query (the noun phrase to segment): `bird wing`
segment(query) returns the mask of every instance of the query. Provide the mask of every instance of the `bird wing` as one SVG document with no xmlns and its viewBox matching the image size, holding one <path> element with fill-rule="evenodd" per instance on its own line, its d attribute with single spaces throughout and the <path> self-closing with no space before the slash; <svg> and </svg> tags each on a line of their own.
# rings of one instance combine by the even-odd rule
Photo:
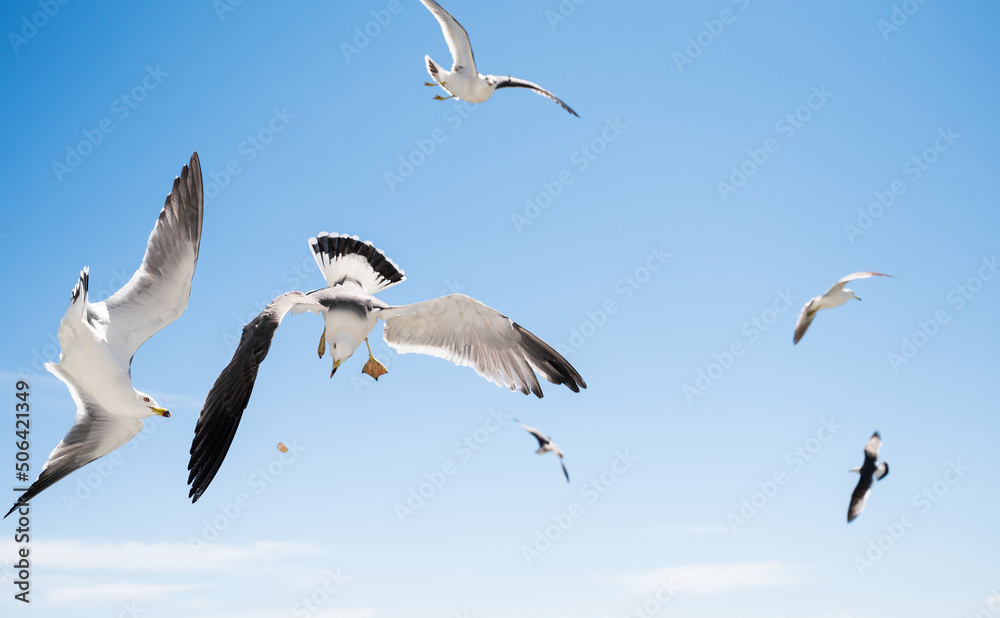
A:
<svg viewBox="0 0 1000 618">
<path fill-rule="evenodd" d="M 532 90 L 541 95 L 546 97 L 555 102 L 568 112 L 577 117 L 580 117 L 576 112 L 555 95 L 536 84 L 528 81 L 516 78 L 500 76 L 492 76 L 488 76 L 496 80 L 496 89 L 511 87 L 527 88 Z"/>
<path fill-rule="evenodd" d="M 564 384 L 574 392 L 586 387 L 585 382 L 568 361 L 543 341 L 502 314 L 474 299 L 460 294 L 454 294 L 423 302 L 375 310 L 385 323 L 383 337 L 390 346 L 400 353 L 423 353 L 448 360 L 458 365 L 471 367 L 488 381 L 526 394 L 530 392 L 541 398 L 542 391 L 534 371 L 538 372 L 551 383 Z"/>
<path fill-rule="evenodd" d="M 866 460 L 871 460 L 873 464 L 877 459 L 882 441 L 879 433 L 875 432 L 866 444 L 864 449 Z"/>
<path fill-rule="evenodd" d="M 854 280 L 879 276 L 880 277 L 888 277 L 895 278 L 891 275 L 868 271 L 858 272 L 846 276 L 837 281 L 824 295 L 828 295 L 843 288 L 849 282 Z"/>
<path fill-rule="evenodd" d="M 812 299 L 803 306 L 796 324 L 792 343 L 797 344 L 802 338 L 814 319 L 818 310 L 813 308 L 815 305 L 815 299 Z"/>
<path fill-rule="evenodd" d="M 289 310 L 302 311 L 319 311 L 320 305 L 301 292 L 289 292 L 278 297 L 250 322 L 244 326 L 240 341 L 230 362 L 220 374 L 207 396 L 196 425 L 194 438 L 190 449 L 189 474 L 188 483 L 191 487 L 189 494 L 193 503 L 197 501 L 211 483 L 228 451 L 244 411 L 248 404 L 260 365 L 266 356 L 280 322 Z"/>
<path fill-rule="evenodd" d="M 862 475 L 857 485 L 852 494 L 848 514 L 848 524 L 860 515 L 864 508 L 867 500 L 871 492 L 872 481 L 870 476 Z"/>
<path fill-rule="evenodd" d="M 131 358 L 139 347 L 151 336 L 181 315 L 186 307 L 199 251 L 203 214 L 203 197 L 202 176 L 198 154 L 195 152 L 174 183 L 148 241 L 146 251 L 141 265 L 128 282 L 105 302 L 109 315 L 107 334 L 109 345 L 123 358 Z"/>
<path fill-rule="evenodd" d="M 535 428 L 531 427 L 519 422 L 520 425 L 527 431 L 535 437 L 539 444 L 540 448 L 544 447 L 551 441 L 541 431 Z"/>
<path fill-rule="evenodd" d="M 66 384 L 77 407 L 77 413 L 72 427 L 50 454 L 38 477 L 18 499 L 6 516 L 44 490 L 76 470 L 124 445 L 142 429 L 143 423 L 140 418 L 112 415 L 83 389 L 74 380 L 59 364 L 47 363 L 46 368 Z"/>
<path fill-rule="evenodd" d="M 478 75 L 475 65 L 474 56 L 467 32 L 454 17 L 433 0 L 421 0 L 439 22 L 453 60 L 452 72 L 457 72 L 464 68 L 469 69 L 473 76 Z"/>
</svg>

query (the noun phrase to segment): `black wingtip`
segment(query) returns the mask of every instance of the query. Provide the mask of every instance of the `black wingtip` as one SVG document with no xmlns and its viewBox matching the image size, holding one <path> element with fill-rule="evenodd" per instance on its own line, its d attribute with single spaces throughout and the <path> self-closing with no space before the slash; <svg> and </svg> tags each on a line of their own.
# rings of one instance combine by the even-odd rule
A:
<svg viewBox="0 0 1000 618">
<path fill-rule="evenodd" d="M 580 375 L 564 357 L 535 335 L 515 322 L 512 322 L 512 326 L 520 335 L 523 348 L 529 355 L 531 364 L 551 383 L 564 385 L 576 393 L 587 387 L 586 383 Z M 541 399 L 542 395 L 540 384 L 538 390 L 535 394 Z"/>
</svg>

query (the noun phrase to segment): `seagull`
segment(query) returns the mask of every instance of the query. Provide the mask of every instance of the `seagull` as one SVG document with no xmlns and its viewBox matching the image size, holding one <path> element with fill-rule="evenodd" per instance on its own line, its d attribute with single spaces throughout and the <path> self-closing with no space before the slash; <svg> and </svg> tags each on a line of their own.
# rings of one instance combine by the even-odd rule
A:
<svg viewBox="0 0 1000 618">
<path fill-rule="evenodd" d="M 894 277 L 890 275 L 874 272 L 856 272 L 842 278 L 836 283 L 823 295 L 812 298 L 803 307 L 795 327 L 793 343 L 797 344 L 809 327 L 819 310 L 837 307 L 852 299 L 862 300 L 851 289 L 844 287 L 850 281 L 878 276 L 883 277 Z"/>
<path fill-rule="evenodd" d="M 535 454 L 544 454 L 548 452 L 553 452 L 559 457 L 562 470 L 568 483 L 570 481 L 569 476 L 563 461 L 563 453 L 559 447 L 547 436 L 537 429 L 526 425 L 515 419 L 513 419 L 538 440 L 539 447 Z"/>
<path fill-rule="evenodd" d="M 454 98 L 474 103 L 483 102 L 490 98 L 496 89 L 511 87 L 526 88 L 552 100 L 573 115 L 579 117 L 577 113 L 553 94 L 534 83 L 509 76 L 482 75 L 477 72 L 473 53 L 467 32 L 454 17 L 433 0 L 421 0 L 439 22 L 453 60 L 452 71 L 445 70 L 435 63 L 429 56 L 425 56 L 427 69 L 434 81 L 424 83 L 425 86 L 440 86 L 451 96 L 445 97 L 437 95 L 433 99 L 442 100 Z"/>
<path fill-rule="evenodd" d="M 865 454 L 864 464 L 859 468 L 854 468 L 849 472 L 858 472 L 860 476 L 858 483 L 852 494 L 847 520 L 849 524 L 860 515 L 871 492 L 873 480 L 880 480 L 888 474 L 890 468 L 886 462 L 876 465 L 881 444 L 880 434 L 876 431 L 867 442 L 864 450 Z"/>
<path fill-rule="evenodd" d="M 130 372 L 132 356 L 146 340 L 180 316 L 186 308 L 199 251 L 203 216 L 203 185 L 199 158 L 196 151 L 175 180 L 148 241 L 142 264 L 125 285 L 105 301 L 91 302 L 88 295 L 89 267 L 84 267 L 72 292 L 70 305 L 60 323 L 58 337 L 61 348 L 59 363 L 47 362 L 46 369 L 66 384 L 77 408 L 73 426 L 51 453 L 36 481 L 21 495 L 6 516 L 44 490 L 74 471 L 124 445 L 143 428 L 142 418 L 154 415 L 170 417 L 169 411 L 159 405 L 152 396 L 133 388 Z"/>
<path fill-rule="evenodd" d="M 189 495 L 195 503 L 212 481 L 226 455 L 250 397 L 260 364 L 265 358 L 280 322 L 289 313 L 311 312 L 323 316 L 325 327 L 316 351 L 321 359 L 328 348 L 333 363 L 330 378 L 364 341 L 369 358 L 361 371 L 376 380 L 388 371 L 373 355 L 367 338 L 379 319 L 384 321 L 383 339 L 399 353 L 423 353 L 469 367 L 491 383 L 543 397 L 535 371 L 553 384 L 564 384 L 575 393 L 587 385 L 570 363 L 546 343 L 504 315 L 467 295 L 453 294 L 414 304 L 390 306 L 373 295 L 405 280 L 404 273 L 377 248 L 355 236 L 321 233 L 307 241 L 328 287 L 305 293 L 293 291 L 280 295 L 245 327 L 233 357 L 208 393 L 196 426 L 189 464 Z"/>
</svg>

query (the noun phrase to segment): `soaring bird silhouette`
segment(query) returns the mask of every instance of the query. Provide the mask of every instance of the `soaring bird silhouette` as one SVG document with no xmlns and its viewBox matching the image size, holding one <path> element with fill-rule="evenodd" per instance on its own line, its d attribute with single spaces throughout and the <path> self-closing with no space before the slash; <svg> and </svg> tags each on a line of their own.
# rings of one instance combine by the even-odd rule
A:
<svg viewBox="0 0 1000 618">
<path fill-rule="evenodd" d="M 852 469 L 851 472 L 858 472 L 860 476 L 858 483 L 852 494 L 848 512 L 848 524 L 860 515 L 872 490 L 873 480 L 880 480 L 888 474 L 889 468 L 887 462 L 877 463 L 881 442 L 880 434 L 876 431 L 871 437 L 864 448 L 865 460 L 861 467 Z"/>
<path fill-rule="evenodd" d="M 548 452 L 552 452 L 559 456 L 561 468 L 568 483 L 570 481 L 568 472 L 563 462 L 563 453 L 559 447 L 547 436 L 538 429 L 528 426 L 515 419 L 522 427 L 536 438 L 539 444 L 536 454 L 544 454 Z"/>
</svg>

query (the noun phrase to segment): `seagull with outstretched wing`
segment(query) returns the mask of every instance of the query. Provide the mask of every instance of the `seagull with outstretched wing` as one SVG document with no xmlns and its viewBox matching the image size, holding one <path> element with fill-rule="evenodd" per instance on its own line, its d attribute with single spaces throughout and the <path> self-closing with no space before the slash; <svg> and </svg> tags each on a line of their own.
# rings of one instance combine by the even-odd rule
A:
<svg viewBox="0 0 1000 618">
<path fill-rule="evenodd" d="M 536 428 L 528 426 L 515 419 L 514 419 L 523 428 L 536 438 L 539 444 L 539 449 L 534 453 L 541 454 L 552 452 L 559 456 L 561 468 L 568 483 L 570 480 L 568 472 L 563 461 L 563 453 L 559 447 L 554 443 L 550 437 L 546 435 Z"/>
<path fill-rule="evenodd" d="M 852 290 L 844 286 L 849 282 L 858 279 L 874 277 L 893 277 L 893 276 L 875 272 L 856 272 L 842 278 L 837 282 L 823 295 L 812 298 L 803 306 L 795 327 L 793 343 L 797 344 L 811 324 L 819 310 L 837 307 L 852 299 L 862 300 Z"/>
<path fill-rule="evenodd" d="M 453 65 L 450 71 L 446 70 L 433 61 L 429 56 L 425 56 L 427 69 L 434 82 L 425 82 L 425 86 L 441 86 L 449 95 L 448 97 L 434 96 L 438 100 L 445 100 L 455 98 L 474 103 L 480 103 L 490 98 L 496 89 L 513 87 L 529 89 L 552 100 L 573 115 L 579 117 L 577 113 L 555 95 L 534 83 L 509 76 L 483 75 L 477 72 L 473 53 L 467 32 L 456 19 L 433 0 L 421 0 L 439 22 L 453 60 Z"/>
<path fill-rule="evenodd" d="M 364 342 L 369 356 L 362 371 L 377 380 L 387 370 L 371 353 L 368 336 L 380 318 L 384 323 L 383 339 L 398 352 L 432 355 L 475 370 L 479 375 L 499 386 L 543 397 L 536 372 L 553 384 L 563 384 L 576 393 L 587 384 L 569 362 L 545 342 L 504 315 L 467 295 L 455 294 L 407 305 L 390 306 L 373 295 L 405 280 L 403 272 L 370 243 L 347 235 L 333 235 L 323 232 L 308 242 L 328 286 L 308 293 L 293 291 L 279 296 L 243 329 L 242 337 L 228 366 L 224 369 L 209 392 L 196 426 L 189 465 L 190 498 L 196 502 L 211 483 L 228 451 L 252 391 L 260 364 L 266 356 L 277 328 L 286 314 L 308 312 L 323 315 L 325 326 L 317 351 L 321 358 L 328 349 L 332 360 L 331 376 Z"/>
<path fill-rule="evenodd" d="M 58 337 L 61 349 L 59 363 L 46 362 L 45 368 L 66 384 L 77 407 L 74 425 L 51 453 L 36 481 L 20 496 L 7 515 L 70 473 L 124 445 L 143 428 L 142 418 L 154 415 L 169 417 L 169 411 L 159 406 L 153 397 L 134 388 L 131 381 L 130 368 L 133 355 L 147 339 L 178 318 L 186 308 L 199 251 L 203 216 L 203 196 L 202 175 L 198 156 L 195 152 L 174 183 L 148 241 L 142 264 L 126 284 L 106 301 L 90 302 L 88 294 L 89 268 L 84 268 L 72 293 L 70 305 L 60 323 Z"/>
<path fill-rule="evenodd" d="M 867 500 L 871 493 L 871 489 L 874 481 L 883 479 L 890 472 L 887 462 L 877 463 L 881 442 L 880 434 L 876 431 L 867 442 L 864 450 L 865 460 L 863 465 L 849 471 L 859 473 L 860 477 L 852 495 L 849 507 L 847 520 L 849 524 L 860 515 L 864 508 Z"/>
</svg>

